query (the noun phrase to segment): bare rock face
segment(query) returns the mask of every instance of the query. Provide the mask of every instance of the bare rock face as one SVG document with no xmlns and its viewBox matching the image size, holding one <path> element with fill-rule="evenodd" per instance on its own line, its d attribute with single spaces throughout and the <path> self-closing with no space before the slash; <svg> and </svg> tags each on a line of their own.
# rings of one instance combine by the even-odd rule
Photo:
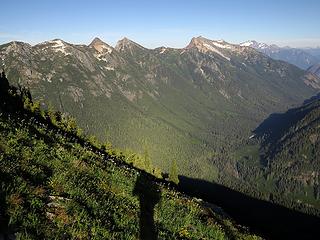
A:
<svg viewBox="0 0 320 240">
<path fill-rule="evenodd" d="M 320 77 L 320 63 L 318 63 L 314 65 L 309 68 L 308 69 L 307 71 L 316 75 L 319 77 Z"/>
<path fill-rule="evenodd" d="M 147 50 L 147 49 L 135 42 L 125 37 L 124 38 L 118 41 L 115 47 L 116 50 L 120 52 L 123 51 L 131 51 L 131 52 L 137 49 L 143 50 Z"/>
<path fill-rule="evenodd" d="M 93 48 L 100 53 L 110 53 L 108 54 L 112 53 L 113 49 L 113 48 L 106 43 L 104 42 L 100 39 L 96 37 L 97 38 L 94 38 L 92 42 L 88 46 Z"/>
<path fill-rule="evenodd" d="M 314 88 L 315 89 L 320 89 L 320 77 L 319 77 L 314 73 L 310 72 L 306 74 L 303 78 L 304 83 Z"/>
</svg>

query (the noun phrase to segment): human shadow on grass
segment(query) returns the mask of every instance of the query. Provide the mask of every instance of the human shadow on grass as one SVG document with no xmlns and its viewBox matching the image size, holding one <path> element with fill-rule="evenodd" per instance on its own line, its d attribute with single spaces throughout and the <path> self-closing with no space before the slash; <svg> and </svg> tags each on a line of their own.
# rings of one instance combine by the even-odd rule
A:
<svg viewBox="0 0 320 240">
<path fill-rule="evenodd" d="M 140 232 L 140 240 L 154 240 L 158 239 L 158 233 L 154 221 L 154 210 L 155 206 L 160 200 L 161 196 L 161 192 L 158 185 L 147 179 L 141 173 L 137 179 L 133 193 L 139 198 L 140 206 L 140 214 L 139 218 Z"/>
</svg>

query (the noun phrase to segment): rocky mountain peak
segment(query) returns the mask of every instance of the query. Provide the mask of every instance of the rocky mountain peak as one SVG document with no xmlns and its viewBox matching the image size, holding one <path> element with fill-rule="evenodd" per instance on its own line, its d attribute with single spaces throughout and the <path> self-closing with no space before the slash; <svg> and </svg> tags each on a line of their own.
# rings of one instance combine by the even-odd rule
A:
<svg viewBox="0 0 320 240">
<path fill-rule="evenodd" d="M 208 52 L 212 53 L 217 54 L 229 61 L 230 61 L 230 57 L 226 55 L 226 50 L 234 50 L 236 49 L 234 45 L 228 43 L 222 40 L 212 40 L 199 36 L 200 37 L 196 37 L 192 38 L 189 44 L 186 48 L 187 49 L 191 49 L 195 48 L 199 50 L 201 52 L 207 53 Z"/>
<path fill-rule="evenodd" d="M 13 41 L 9 43 L 8 46 L 9 47 L 13 49 L 13 50 L 17 50 L 18 51 L 20 49 L 30 49 L 33 47 L 28 43 L 27 43 L 19 41 Z"/>
<path fill-rule="evenodd" d="M 211 40 L 201 36 L 197 36 L 199 37 L 193 37 L 190 42 L 188 46 L 185 48 L 199 47 L 205 45 L 210 45 L 214 47 L 220 48 L 221 49 L 226 48 L 230 49 L 234 46 L 233 45 L 221 39 L 219 40 Z"/>
<path fill-rule="evenodd" d="M 13 41 L 11 42 L 5 45 L 5 46 L 2 50 L 3 54 L 16 53 L 21 54 L 27 56 L 28 56 L 31 51 L 32 51 L 32 47 L 30 44 L 18 41 Z M 3 63 L 3 59 L 6 57 L 2 56 L 1 56 L 2 54 L 0 53 L 1 60 L 2 58 L 2 65 Z"/>
<path fill-rule="evenodd" d="M 125 37 L 124 38 L 118 41 L 115 47 L 116 50 L 119 51 L 123 51 L 127 49 L 131 49 L 136 48 L 145 49 L 144 47 L 133 41 Z"/>
<path fill-rule="evenodd" d="M 208 40 L 208 39 L 205 38 L 201 36 L 197 36 L 199 37 L 193 37 L 190 42 L 187 46 L 186 48 L 188 49 L 196 47 L 196 48 L 202 45 L 204 45 L 202 44 Z"/>
<path fill-rule="evenodd" d="M 50 49 L 55 52 L 60 52 L 64 54 L 65 55 L 70 55 L 70 52 L 66 50 L 69 48 L 70 49 L 71 44 L 69 44 L 64 41 L 60 39 L 54 39 L 52 40 L 46 41 L 42 43 L 36 45 L 35 47 L 40 47 L 44 50 L 46 50 Z"/>
<path fill-rule="evenodd" d="M 102 53 L 106 52 L 111 53 L 112 51 L 112 47 L 107 44 L 108 43 L 103 42 L 100 38 L 96 37 L 95 37 L 91 43 L 90 42 L 89 47 L 93 48 L 100 53 Z"/>
<path fill-rule="evenodd" d="M 88 46 L 91 47 L 89 46 L 93 47 L 98 45 L 102 45 L 107 44 L 100 39 L 101 38 L 95 37 Z"/>
</svg>

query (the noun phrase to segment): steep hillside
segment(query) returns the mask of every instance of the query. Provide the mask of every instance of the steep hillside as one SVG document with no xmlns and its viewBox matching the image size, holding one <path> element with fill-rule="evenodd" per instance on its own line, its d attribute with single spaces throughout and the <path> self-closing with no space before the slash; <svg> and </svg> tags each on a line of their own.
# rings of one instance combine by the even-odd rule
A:
<svg viewBox="0 0 320 240">
<path fill-rule="evenodd" d="M 313 65 L 318 63 L 320 62 L 320 58 L 313 54 L 312 53 L 311 51 L 307 51 L 307 49 L 302 49 L 286 47 L 280 47 L 274 44 L 270 45 L 263 43 L 259 43 L 253 40 L 239 44 L 242 46 L 248 46 L 253 48 L 261 52 L 274 59 L 279 60 L 285 61 L 289 63 L 293 64 L 301 68 L 302 69 L 306 69 Z"/>
<path fill-rule="evenodd" d="M 66 126 L 58 113 L 41 111 L 35 102 L 28 98 L 25 89 L 21 91 L 11 87 L 1 78 L 0 99 L 0 239 L 7 239 L 259 239 L 256 236 L 246 233 L 224 216 L 216 213 L 199 199 L 193 199 L 176 191 L 169 184 L 154 177 L 125 163 L 126 156 L 120 155 L 114 155 L 110 148 L 107 152 L 78 134 L 69 122 Z M 9 89 L 9 95 L 3 90 Z"/>
</svg>

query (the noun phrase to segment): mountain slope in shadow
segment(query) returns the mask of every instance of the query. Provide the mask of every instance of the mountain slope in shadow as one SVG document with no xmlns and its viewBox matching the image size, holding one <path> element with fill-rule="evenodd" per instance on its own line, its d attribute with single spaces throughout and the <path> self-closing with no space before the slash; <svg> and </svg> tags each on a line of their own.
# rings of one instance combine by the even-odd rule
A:
<svg viewBox="0 0 320 240">
<path fill-rule="evenodd" d="M 188 194 L 201 198 L 206 201 L 220 206 L 238 222 L 245 225 L 250 226 L 251 230 L 255 231 L 268 239 L 314 239 L 320 235 L 320 218 L 299 212 L 265 201 L 256 199 L 244 194 L 218 184 L 199 179 L 195 179 L 184 176 L 180 176 L 180 189 Z"/>
</svg>

